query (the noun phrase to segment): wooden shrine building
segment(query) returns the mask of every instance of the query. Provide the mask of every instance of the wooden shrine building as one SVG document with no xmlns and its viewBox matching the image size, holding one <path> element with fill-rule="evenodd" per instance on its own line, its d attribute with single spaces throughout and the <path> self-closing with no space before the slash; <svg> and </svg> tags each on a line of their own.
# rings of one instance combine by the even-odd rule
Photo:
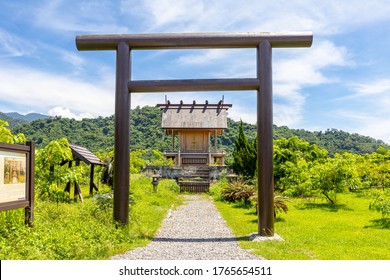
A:
<svg viewBox="0 0 390 280">
<path fill-rule="evenodd" d="M 179 104 L 172 104 L 166 100 L 165 104 L 158 104 L 155 106 L 161 108 L 162 112 L 162 129 L 164 129 L 167 135 L 171 136 L 172 145 L 170 149 L 164 152 L 165 158 L 174 160 L 176 166 L 207 166 L 213 164 L 220 165 L 224 165 L 224 151 L 217 148 L 217 137 L 222 134 L 223 130 L 227 128 L 227 111 L 233 104 L 224 104 L 222 100 L 215 104 L 209 104 L 207 100 L 202 104 L 198 104 L 194 100 L 192 104 L 185 104 L 181 100 Z"/>
</svg>

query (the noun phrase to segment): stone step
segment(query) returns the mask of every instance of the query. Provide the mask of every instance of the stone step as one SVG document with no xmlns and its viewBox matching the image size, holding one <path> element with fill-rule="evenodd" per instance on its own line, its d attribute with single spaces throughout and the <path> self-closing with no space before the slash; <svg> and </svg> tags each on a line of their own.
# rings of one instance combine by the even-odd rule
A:
<svg viewBox="0 0 390 280">
<path fill-rule="evenodd" d="M 180 192 L 197 192 L 195 193 L 207 192 L 209 191 L 210 183 L 208 182 L 197 182 L 191 181 L 193 182 L 179 182 L 180 190 Z"/>
</svg>

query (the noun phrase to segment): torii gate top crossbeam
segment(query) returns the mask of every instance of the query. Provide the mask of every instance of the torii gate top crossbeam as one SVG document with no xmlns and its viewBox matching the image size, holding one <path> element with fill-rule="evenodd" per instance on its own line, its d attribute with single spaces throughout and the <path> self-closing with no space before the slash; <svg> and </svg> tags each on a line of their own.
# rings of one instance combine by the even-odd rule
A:
<svg viewBox="0 0 390 280">
<path fill-rule="evenodd" d="M 255 33 L 247 32 L 245 33 L 177 33 L 155 34 L 132 34 L 92 35 L 84 35 L 76 36 L 76 43 L 78 50 L 116 50 L 119 43 L 124 42 L 128 45 L 130 49 L 139 50 L 190 48 L 257 48 L 262 40 L 266 40 L 271 44 L 272 48 L 305 47 L 311 47 L 313 36 L 311 32 L 287 33 L 280 33 L 258 32 Z"/>
<path fill-rule="evenodd" d="M 115 149 L 114 172 L 114 219 L 124 224 L 128 223 L 129 213 L 129 147 L 130 93 L 139 92 L 232 90 L 257 90 L 257 116 L 258 154 L 257 158 L 258 190 L 258 231 L 261 236 L 274 236 L 273 153 L 273 145 L 272 80 L 272 48 L 305 47 L 310 47 L 313 39 L 312 33 L 190 33 L 106 35 L 84 35 L 75 37 L 78 50 L 113 50 L 117 52 L 115 103 Z M 257 77 L 249 79 L 218 79 L 184 80 L 138 81 L 131 81 L 131 50 L 187 49 L 209 49 L 212 48 L 257 48 Z"/>
</svg>

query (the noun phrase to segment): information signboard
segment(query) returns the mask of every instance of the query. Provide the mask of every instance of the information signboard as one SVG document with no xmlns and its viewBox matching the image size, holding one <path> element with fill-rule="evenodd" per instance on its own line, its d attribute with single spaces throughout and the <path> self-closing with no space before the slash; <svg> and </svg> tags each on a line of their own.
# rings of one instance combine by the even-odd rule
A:
<svg viewBox="0 0 390 280">
<path fill-rule="evenodd" d="M 0 203 L 5 202 L 17 201 L 21 201 L 26 200 L 26 154 L 22 153 L 11 152 L 1 151 L 0 149 Z"/>
<path fill-rule="evenodd" d="M 28 141 L 27 145 L 20 145 L 4 143 L 0 143 L 0 211 L 18 208 L 26 208 L 26 222 L 31 223 L 33 219 L 34 184 L 34 143 Z"/>
</svg>

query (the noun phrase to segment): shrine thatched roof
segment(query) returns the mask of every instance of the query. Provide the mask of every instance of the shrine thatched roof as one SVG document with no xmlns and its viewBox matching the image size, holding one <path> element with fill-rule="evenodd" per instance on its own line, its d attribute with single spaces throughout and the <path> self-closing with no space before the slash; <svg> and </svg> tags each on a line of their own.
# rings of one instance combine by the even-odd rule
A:
<svg viewBox="0 0 390 280">
<path fill-rule="evenodd" d="M 159 104 L 156 106 L 161 108 L 163 112 L 162 117 L 162 128 L 165 129 L 227 129 L 227 110 L 233 105 L 220 103 L 216 104 L 196 104 L 195 102 L 192 104 L 171 104 L 167 103 L 163 104 Z"/>
</svg>

